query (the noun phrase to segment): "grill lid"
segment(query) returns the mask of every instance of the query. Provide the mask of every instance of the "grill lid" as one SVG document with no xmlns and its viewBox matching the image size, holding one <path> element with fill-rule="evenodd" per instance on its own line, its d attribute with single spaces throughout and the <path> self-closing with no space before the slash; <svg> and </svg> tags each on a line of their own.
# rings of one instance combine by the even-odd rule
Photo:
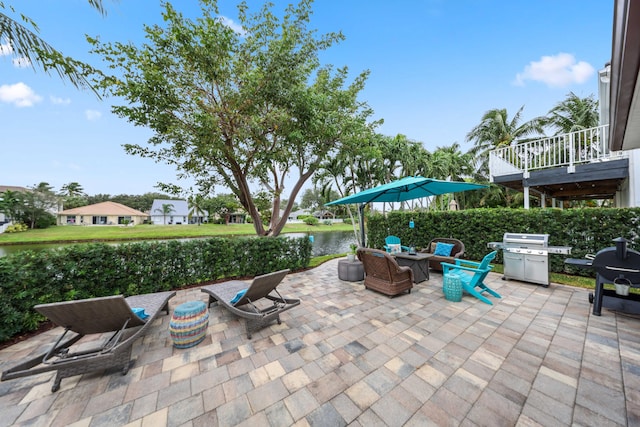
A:
<svg viewBox="0 0 640 427">
<path fill-rule="evenodd" d="M 520 245 L 523 247 L 532 247 L 547 246 L 548 242 L 549 234 L 536 234 L 514 233 L 505 233 L 503 236 L 503 243 L 506 245 Z"/>
<path fill-rule="evenodd" d="M 635 285 L 640 285 L 640 252 L 633 250 L 627 248 L 627 240 L 621 237 L 613 240 L 617 246 L 601 249 L 595 256 L 592 263 L 592 267 L 597 271 L 599 275 L 613 283 L 616 279 L 627 279 Z"/>
</svg>

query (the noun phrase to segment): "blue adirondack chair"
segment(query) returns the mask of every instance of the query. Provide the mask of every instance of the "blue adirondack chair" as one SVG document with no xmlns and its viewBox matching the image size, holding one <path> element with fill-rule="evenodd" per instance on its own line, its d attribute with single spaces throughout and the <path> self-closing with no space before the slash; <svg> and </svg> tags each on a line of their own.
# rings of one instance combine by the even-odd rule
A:
<svg viewBox="0 0 640 427">
<path fill-rule="evenodd" d="M 384 248 L 389 254 L 391 251 L 391 247 L 388 245 L 400 244 L 401 246 L 401 250 L 403 251 L 407 251 L 407 252 L 411 249 L 407 246 L 401 245 L 401 239 L 396 236 L 390 235 L 385 238 L 385 243 Z"/>
<path fill-rule="evenodd" d="M 493 251 L 485 256 L 481 262 L 477 262 L 465 260 L 456 259 L 454 264 L 443 262 L 441 264 L 443 268 L 443 277 L 449 274 L 454 274 L 460 277 L 461 283 L 464 291 L 486 303 L 492 305 L 493 303 L 482 294 L 486 292 L 494 297 L 501 298 L 499 294 L 488 287 L 484 282 L 484 280 L 493 267 L 490 263 L 496 256 L 497 251 Z"/>
</svg>

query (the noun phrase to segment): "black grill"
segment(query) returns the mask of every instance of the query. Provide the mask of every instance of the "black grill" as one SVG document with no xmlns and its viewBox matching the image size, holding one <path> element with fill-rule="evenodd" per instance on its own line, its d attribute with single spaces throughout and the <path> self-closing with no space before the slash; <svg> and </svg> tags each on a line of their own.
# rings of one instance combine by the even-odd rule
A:
<svg viewBox="0 0 640 427">
<path fill-rule="evenodd" d="M 640 252 L 627 248 L 628 242 L 625 238 L 620 237 L 613 240 L 615 246 L 602 249 L 591 259 L 566 259 L 565 263 L 579 267 L 595 269 L 596 274 L 595 295 L 591 294 L 589 298 L 593 305 L 593 314 L 600 316 L 602 307 L 634 314 L 640 314 L 640 296 L 634 293 L 628 294 L 629 287 L 640 287 Z M 616 290 L 603 289 L 605 284 L 611 284 L 616 285 Z"/>
</svg>

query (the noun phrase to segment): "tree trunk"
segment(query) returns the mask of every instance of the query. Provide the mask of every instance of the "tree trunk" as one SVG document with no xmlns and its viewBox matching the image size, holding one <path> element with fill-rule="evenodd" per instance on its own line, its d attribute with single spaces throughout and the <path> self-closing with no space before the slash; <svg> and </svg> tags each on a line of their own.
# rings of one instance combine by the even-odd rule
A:
<svg viewBox="0 0 640 427">
<path fill-rule="evenodd" d="M 274 216 L 272 216 L 270 235 L 276 237 L 280 234 L 286 223 L 296 198 L 305 182 L 311 177 L 315 169 L 311 168 L 306 173 L 302 174 L 294 186 L 290 195 L 289 200 L 283 212 L 283 216 L 275 222 L 273 220 Z M 274 199 L 273 210 L 278 209 L 279 211 L 280 203 L 280 198 L 279 195 Z"/>
</svg>

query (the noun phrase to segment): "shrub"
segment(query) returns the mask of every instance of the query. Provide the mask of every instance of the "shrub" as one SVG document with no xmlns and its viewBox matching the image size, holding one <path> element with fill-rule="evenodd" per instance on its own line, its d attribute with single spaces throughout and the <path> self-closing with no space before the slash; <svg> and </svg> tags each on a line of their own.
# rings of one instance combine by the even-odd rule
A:
<svg viewBox="0 0 640 427">
<path fill-rule="evenodd" d="M 312 216 L 311 216 L 304 218 L 303 222 L 308 225 L 313 226 L 317 225 L 319 222 L 320 221 L 316 218 Z"/>
<path fill-rule="evenodd" d="M 325 219 L 323 222 L 324 225 L 328 225 L 329 226 L 333 225 L 333 221 L 329 219 Z"/>
<path fill-rule="evenodd" d="M 112 245 L 101 243 L 81 244 L 37 251 L 25 251 L 0 258 L 0 315 L 3 320 L 0 324 L 0 343 L 18 334 L 36 329 L 44 318 L 32 309 L 37 304 L 121 294 L 128 295 L 166 291 L 222 278 L 253 276 L 287 268 L 294 270 L 308 266 L 311 256 L 311 243 L 307 237 L 293 238 L 256 237 L 252 238 L 214 238 L 183 241 L 175 240 L 164 242 L 140 242 Z"/>
<path fill-rule="evenodd" d="M 10 225 L 6 228 L 5 232 L 9 233 L 24 232 L 28 230 L 28 226 L 26 224 L 22 223 L 16 223 Z"/>
<path fill-rule="evenodd" d="M 629 241 L 629 249 L 639 250 L 640 246 L 640 237 L 637 231 L 640 224 L 640 208 L 625 208 L 603 209 L 599 208 L 549 209 L 520 209 L 496 208 L 453 211 L 404 212 L 398 211 L 390 212 L 385 216 L 376 213 L 367 217 L 367 247 L 383 248 L 385 236 L 395 235 L 417 247 L 426 247 L 431 239 L 437 237 L 455 237 L 465 244 L 465 259 L 480 260 L 491 250 L 486 246 L 488 242 L 496 241 L 501 242 L 505 232 L 522 233 L 549 234 L 549 246 L 571 246 L 572 250 L 570 255 L 554 255 L 549 257 L 549 268 L 551 272 L 584 275 L 593 275 L 592 271 L 564 265 L 564 258 L 582 258 L 589 253 L 595 253 L 603 248 L 614 246 L 613 239 L 621 236 Z M 495 263 L 502 264 L 502 251 L 498 251 Z M 415 227 L 411 229 L 406 225 L 413 219 Z"/>
</svg>

